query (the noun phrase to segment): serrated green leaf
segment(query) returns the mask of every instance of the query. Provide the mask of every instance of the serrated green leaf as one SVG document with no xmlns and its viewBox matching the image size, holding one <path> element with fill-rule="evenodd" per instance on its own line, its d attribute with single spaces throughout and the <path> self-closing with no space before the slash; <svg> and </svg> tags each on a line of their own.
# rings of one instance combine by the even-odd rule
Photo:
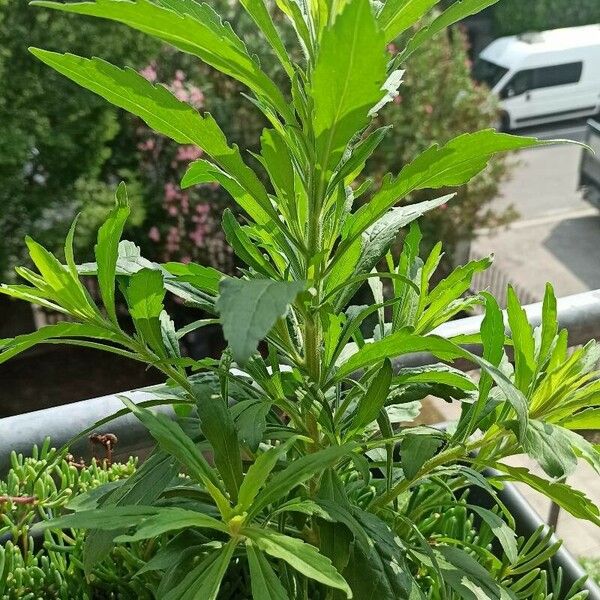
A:
<svg viewBox="0 0 600 600">
<path fill-rule="evenodd" d="M 194 3 L 193 10 L 179 11 L 171 10 L 149 0 L 98 0 L 94 2 L 67 3 L 38 0 L 32 4 L 67 12 L 109 19 L 125 24 L 132 28 L 153 36 L 183 51 L 198 57 L 216 69 L 236 79 L 249 87 L 257 96 L 270 104 L 283 115 L 291 119 L 290 111 L 282 94 L 274 83 L 261 69 L 257 61 L 249 55 L 244 43 L 233 31 L 228 23 L 224 23 L 211 6 L 205 3 Z"/>
<path fill-rule="evenodd" d="M 115 206 L 109 214 L 106 220 L 98 230 L 97 243 L 94 250 L 97 264 L 97 275 L 100 293 L 105 309 L 113 322 L 117 324 L 117 319 L 115 307 L 115 279 L 118 255 L 118 249 L 124 226 L 130 213 L 125 183 L 120 183 L 116 193 Z"/>
<path fill-rule="evenodd" d="M 70 54 L 62 54 L 33 48 L 29 50 L 40 60 L 75 82 L 101 96 L 115 105 L 128 111 L 144 120 L 151 128 L 181 144 L 192 144 L 200 147 L 248 193 L 268 214 L 274 214 L 266 191 L 254 172 L 244 163 L 237 147 L 230 147 L 223 132 L 209 113 L 203 116 L 185 103 L 180 101 L 162 85 L 153 85 L 132 69 L 121 69 L 100 59 L 87 59 Z"/>
<path fill-rule="evenodd" d="M 268 600 L 288 600 L 289 597 L 287 593 L 263 552 L 257 549 L 255 545 L 251 543 L 246 543 L 246 550 L 250 572 L 250 577 L 252 593 L 253 598 Z"/>
<path fill-rule="evenodd" d="M 63 321 L 52 325 L 45 326 L 34 332 L 27 334 L 23 334 L 14 338 L 0 340 L 0 364 L 38 344 L 55 339 L 74 339 L 87 338 L 112 342 L 117 341 L 118 337 L 110 331 L 102 327 L 89 324 L 76 323 Z"/>
<path fill-rule="evenodd" d="M 365 231 L 360 242 L 360 254 L 352 272 L 354 276 L 370 272 L 380 262 L 396 239 L 400 230 L 426 213 L 445 204 L 453 198 L 455 194 L 450 194 L 437 199 L 406 206 L 393 208 L 384 215 Z M 355 284 L 345 289 L 343 295 L 337 302 L 338 307 L 344 304 L 356 293 L 361 284 Z M 339 253 L 336 257 L 337 262 L 346 262 L 348 254 L 353 252 L 351 245 L 345 252 Z"/>
<path fill-rule="evenodd" d="M 600 526 L 600 509 L 585 494 L 572 488 L 567 484 L 549 481 L 533 474 L 523 467 L 514 467 L 503 464 L 496 464 L 495 467 L 506 475 L 510 479 L 524 483 L 528 485 L 533 489 L 541 493 L 563 508 L 572 515 L 578 518 L 587 520 Z"/>
<path fill-rule="evenodd" d="M 180 263 L 170 262 L 163 265 L 167 272 L 174 276 L 178 282 L 191 283 L 195 288 L 211 294 L 218 294 L 220 280 L 225 276 L 214 268 L 201 265 L 192 262 L 188 263 Z M 167 287 L 169 283 L 167 279 L 166 283 Z"/>
<path fill-rule="evenodd" d="M 561 425 L 572 430 L 595 430 L 600 429 L 600 408 L 595 407 L 582 410 L 582 411 L 568 417 L 562 421 Z"/>
<path fill-rule="evenodd" d="M 265 207 L 263 202 L 245 188 L 233 177 L 217 166 L 205 160 L 200 159 L 191 163 L 188 168 L 181 181 L 181 186 L 183 190 L 193 186 L 214 183 L 220 184 L 230 195 L 235 201 L 257 224 L 268 226 L 271 218 L 269 210 Z"/>
<path fill-rule="evenodd" d="M 278 319 L 286 314 L 288 307 L 305 287 L 305 282 L 275 281 L 264 279 L 247 280 L 230 278 L 222 280 L 220 286 L 221 293 L 215 305 L 220 315 L 225 337 L 231 348 L 235 361 L 243 366 L 255 351 L 259 341 L 265 338 Z"/>
<path fill-rule="evenodd" d="M 264 0 L 240 0 L 241 4 L 260 29 L 277 56 L 288 76 L 293 77 L 294 70 L 287 51 L 275 26 L 272 19 L 267 5 Z"/>
<path fill-rule="evenodd" d="M 160 508 L 156 514 L 146 518 L 137 525 L 135 531 L 131 534 L 122 534 L 115 538 L 114 542 L 121 543 L 129 543 L 157 537 L 165 533 L 186 529 L 212 529 L 224 533 L 228 531 L 227 526 L 219 520 L 199 512 L 184 509 L 175 507 Z M 114 508 L 106 508 L 109 515 Z"/>
<path fill-rule="evenodd" d="M 540 143 L 533 138 L 519 137 L 501 133 L 490 129 L 459 136 L 443 146 L 434 145 L 404 167 L 397 177 L 386 179 L 379 191 L 348 220 L 344 228 L 344 237 L 347 243 L 356 238 L 398 201 L 417 189 L 433 189 L 462 185 L 484 169 L 494 154 L 533 146 Z"/>
<path fill-rule="evenodd" d="M 319 553 L 318 549 L 302 540 L 278 533 L 269 529 L 247 528 L 243 531 L 260 550 L 277 559 L 283 560 L 289 564 L 296 570 L 308 577 L 333 588 L 343 590 L 348 598 L 352 598 L 352 593 L 347 583 L 333 566 L 328 558 Z"/>
<path fill-rule="evenodd" d="M 99 313 L 86 290 L 77 277 L 72 273 L 72 269 L 61 264 L 55 256 L 40 244 L 31 238 L 26 236 L 26 242 L 31 260 L 39 271 L 41 278 L 29 279 L 43 292 L 50 291 L 50 295 L 56 302 L 64 307 L 71 314 L 84 319 L 98 317 Z M 19 274 L 24 275 L 24 271 L 19 271 Z M 69 234 L 73 235 L 73 227 Z"/>
<path fill-rule="evenodd" d="M 438 336 L 431 335 L 427 336 L 416 335 L 405 329 L 374 342 L 368 343 L 342 363 L 336 374 L 336 380 L 340 380 L 358 370 L 372 365 L 386 358 L 394 358 L 406 354 L 417 352 L 430 352 L 442 360 L 451 360 L 463 355 L 460 348 L 447 340 Z"/>
<path fill-rule="evenodd" d="M 113 531 L 118 529 L 135 527 L 136 531 L 131 534 L 122 534 L 115 538 L 115 542 L 132 542 L 156 537 L 167 532 L 191 527 L 214 529 L 225 533 L 228 529 L 222 522 L 201 513 L 174 507 L 151 507 L 139 506 L 110 506 L 81 511 L 44 522 L 41 528 L 70 528 L 99 529 L 105 531 Z"/>
<path fill-rule="evenodd" d="M 340 160 L 346 147 L 352 138 L 369 123 L 369 111 L 383 95 L 381 90 L 386 78 L 386 59 L 384 53 L 385 41 L 382 32 L 378 29 L 369 0 L 350 0 L 329 28 L 324 29 L 308 93 L 314 102 L 314 116 L 313 125 L 316 144 L 318 175 L 325 184 Z"/>
<path fill-rule="evenodd" d="M 129 478 L 117 489 L 102 500 L 101 507 L 143 505 L 150 506 L 160 495 L 176 475 L 178 470 L 177 462 L 168 454 L 160 452 L 156 452 L 149 457 L 133 475 Z M 85 573 L 89 575 L 94 567 L 108 555 L 113 545 L 113 538 L 122 530 L 104 531 L 93 529 L 88 532 L 84 543 L 83 554 L 83 561 Z"/>
</svg>

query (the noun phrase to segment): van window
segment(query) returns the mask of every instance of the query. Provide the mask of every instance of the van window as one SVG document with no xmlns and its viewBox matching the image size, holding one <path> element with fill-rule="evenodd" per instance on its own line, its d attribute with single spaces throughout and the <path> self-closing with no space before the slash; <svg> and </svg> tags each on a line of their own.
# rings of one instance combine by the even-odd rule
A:
<svg viewBox="0 0 600 600">
<path fill-rule="evenodd" d="M 479 83 L 485 83 L 491 90 L 497 84 L 508 71 L 508 69 L 482 58 L 478 58 L 473 69 L 473 78 Z"/>
<path fill-rule="evenodd" d="M 577 83 L 581 78 L 583 66 L 583 62 L 575 62 L 561 65 L 523 70 L 516 73 L 504 87 L 500 93 L 500 98 L 505 99 L 510 97 L 517 96 L 531 90 Z"/>
<path fill-rule="evenodd" d="M 503 88 L 500 93 L 500 98 L 503 99 L 520 95 L 532 89 L 532 70 L 524 70 L 516 73 Z"/>
<path fill-rule="evenodd" d="M 559 65 L 541 68 L 533 69 L 532 83 L 533 89 L 558 86 L 577 83 L 581 79 L 583 64 L 582 62 L 575 62 L 566 64 Z"/>
</svg>

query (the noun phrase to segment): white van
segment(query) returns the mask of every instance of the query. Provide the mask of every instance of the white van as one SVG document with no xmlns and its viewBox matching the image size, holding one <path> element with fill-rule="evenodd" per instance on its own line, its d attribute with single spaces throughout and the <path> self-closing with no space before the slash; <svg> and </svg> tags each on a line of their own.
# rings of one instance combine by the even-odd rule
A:
<svg viewBox="0 0 600 600">
<path fill-rule="evenodd" d="M 487 84 L 500 99 L 502 110 L 502 128 L 509 129 L 558 121 L 566 119 L 596 115 L 600 110 L 600 24 L 512 36 L 497 39 L 484 49 L 474 66 L 473 73 L 475 80 Z"/>
</svg>

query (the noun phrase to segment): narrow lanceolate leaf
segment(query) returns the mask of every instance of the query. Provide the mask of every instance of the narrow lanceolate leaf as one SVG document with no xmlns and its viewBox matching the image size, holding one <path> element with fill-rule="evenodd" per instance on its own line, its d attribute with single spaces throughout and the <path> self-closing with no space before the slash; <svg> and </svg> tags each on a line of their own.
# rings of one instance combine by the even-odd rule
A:
<svg viewBox="0 0 600 600">
<path fill-rule="evenodd" d="M 193 186 L 211 183 L 218 183 L 226 190 L 235 201 L 257 224 L 267 226 L 271 217 L 260 198 L 257 199 L 248 189 L 243 187 L 236 179 L 217 166 L 205 160 L 197 160 L 190 164 L 181 182 L 181 187 L 185 189 Z"/>
<path fill-rule="evenodd" d="M 490 130 L 485 130 L 475 133 L 462 135 L 452 140 L 442 147 L 434 145 L 420 155 L 412 162 L 404 167 L 397 177 L 386 179 L 381 188 L 370 201 L 361 207 L 347 223 L 344 229 L 344 238 L 351 240 L 358 236 L 364 231 L 398 201 L 413 191 L 420 189 L 435 189 L 463 185 L 485 168 L 492 156 L 496 153 L 530 147 L 540 143 L 533 138 L 513 136 Z"/>
<path fill-rule="evenodd" d="M 386 358 L 381 368 L 376 374 L 364 395 L 360 398 L 357 409 L 350 427 L 351 432 L 358 431 L 377 419 L 380 411 L 387 399 L 389 393 L 393 372 L 390 360 Z"/>
<path fill-rule="evenodd" d="M 187 469 L 192 477 L 210 487 L 209 491 L 217 495 L 219 501 L 223 500 L 223 496 L 219 490 L 220 483 L 211 467 L 195 444 L 185 433 L 179 425 L 163 414 L 154 414 L 150 411 L 137 405 L 125 397 L 121 397 L 123 402 L 140 421 L 145 425 L 149 432 L 159 444 L 163 450 L 172 456 Z"/>
<path fill-rule="evenodd" d="M 514 467 L 503 464 L 496 464 L 494 467 L 506 474 L 510 479 L 524 483 L 541 493 L 569 512 L 569 513 L 578 518 L 587 520 L 600 526 L 600 511 L 597 505 L 593 502 L 583 493 L 563 483 L 552 482 L 530 473 L 526 468 L 520 467 Z"/>
<path fill-rule="evenodd" d="M 269 484 L 257 494 L 251 508 L 248 512 L 250 516 L 254 516 L 269 505 L 279 501 L 294 488 L 307 480 L 314 475 L 320 473 L 351 453 L 354 445 L 346 444 L 342 446 L 332 446 L 294 460 L 284 469 L 276 474 L 269 480 Z"/>
<path fill-rule="evenodd" d="M 565 427 L 571 430 L 596 430 L 600 429 L 600 408 L 596 407 L 597 408 L 589 408 L 577 413 L 576 414 L 565 419 L 561 424 Z"/>
<path fill-rule="evenodd" d="M 130 528 L 135 527 L 135 533 L 122 535 L 115 541 L 136 541 L 158 536 L 166 532 L 190 527 L 207 528 L 222 531 L 227 531 L 226 526 L 216 519 L 198 512 L 174 507 L 150 507 L 149 506 L 110 506 L 75 512 L 71 514 L 44 522 L 43 528 L 74 528 L 97 529 L 108 531 L 123 528 Z"/>
<path fill-rule="evenodd" d="M 237 545 L 237 540 L 231 540 L 220 549 L 213 552 L 191 570 L 178 585 L 173 588 L 164 596 L 163 600 L 216 600 L 224 577 Z"/>
<path fill-rule="evenodd" d="M 273 267 L 266 259 L 258 248 L 238 222 L 231 210 L 227 208 L 223 213 L 222 226 L 228 242 L 233 249 L 236 255 L 247 265 L 265 277 L 277 278 L 277 273 Z"/>
<path fill-rule="evenodd" d="M 513 288 L 509 285 L 507 299 L 507 306 L 508 320 L 511 331 L 511 336 L 513 341 L 515 368 L 515 385 L 525 394 L 527 394 L 535 369 L 535 346 L 533 332 L 532 328 L 528 321 L 527 316 L 520 303 Z"/>
<path fill-rule="evenodd" d="M 265 338 L 278 319 L 286 314 L 288 307 L 305 287 L 305 282 L 293 282 L 273 281 L 266 279 L 245 280 L 229 278 L 222 281 L 220 285 L 221 293 L 215 305 L 219 313 L 225 336 L 232 350 L 233 356 L 238 364 L 244 365 L 256 349 L 259 341 Z"/>
<path fill-rule="evenodd" d="M 439 16 L 430 24 L 420 29 L 408 43 L 404 50 L 398 57 L 399 62 L 405 61 L 409 56 L 415 52 L 421 45 L 444 29 L 466 17 L 475 14 L 496 3 L 499 0 L 458 0 Z"/>
<path fill-rule="evenodd" d="M 352 593 L 347 583 L 334 567 L 328 558 L 319 553 L 318 549 L 311 545 L 304 542 L 300 539 L 281 534 L 269 529 L 248 528 L 243 531 L 260 550 L 277 559 L 283 560 L 305 576 L 331 587 L 342 590 L 348 598 L 352 598 Z"/>
<path fill-rule="evenodd" d="M 67 3 L 39 1 L 34 4 L 68 12 L 104 18 L 119 22 L 164 41 L 183 51 L 198 57 L 218 70 L 236 79 L 246 85 L 261 99 L 267 102 L 283 115 L 290 118 L 290 111 L 282 94 L 274 83 L 261 69 L 257 61 L 249 55 L 244 43 L 233 31 L 228 23 L 224 23 L 211 6 L 205 3 L 194 3 L 194 10 L 185 12 L 168 9 L 148 0 L 98 0 L 94 2 Z"/>
<path fill-rule="evenodd" d="M 381 90 L 386 78 L 386 58 L 383 51 L 385 46 L 384 36 L 377 26 L 369 0 L 350 0 L 332 26 L 324 30 L 320 48 L 309 91 L 314 104 L 314 119 L 313 123 L 317 149 L 317 161 L 322 183 L 326 183 L 328 176 L 336 167 L 348 143 L 368 123 L 370 110 L 384 94 Z"/>
<path fill-rule="evenodd" d="M 97 266 L 97 276 L 101 295 L 104 306 L 110 318 L 116 323 L 117 321 L 115 306 L 115 279 L 117 264 L 119 244 L 125 223 L 130 213 L 125 184 L 121 182 L 116 193 L 116 205 L 110 213 L 107 219 L 99 229 L 97 243 L 95 247 L 95 254 Z"/>
<path fill-rule="evenodd" d="M 346 360 L 340 367 L 336 375 L 336 379 L 340 380 L 358 370 L 372 365 L 386 358 L 394 358 L 406 354 L 418 352 L 430 352 L 442 360 L 451 360 L 462 356 L 462 350 L 450 341 L 435 335 L 426 336 L 416 335 L 405 329 L 386 337 L 381 340 L 367 344 Z"/>
<path fill-rule="evenodd" d="M 237 502 L 238 492 L 242 483 L 243 476 L 239 442 L 232 417 L 228 407 L 224 399 L 211 394 L 210 386 L 197 386 L 195 391 L 197 408 L 202 432 L 209 442 L 212 448 L 215 464 L 223 480 L 233 502 Z"/>
<path fill-rule="evenodd" d="M 239 0 L 246 11 L 251 17 L 260 29 L 281 63 L 286 72 L 290 77 L 293 76 L 294 70 L 287 51 L 274 24 L 265 0 Z"/>
<path fill-rule="evenodd" d="M 283 456 L 294 442 L 296 438 L 291 438 L 290 440 L 259 455 L 249 468 L 240 488 L 239 492 L 237 509 L 241 512 L 247 511 L 252 505 L 257 494 L 263 487 L 277 463 Z"/>
<path fill-rule="evenodd" d="M 115 105 L 128 111 L 144 120 L 155 131 L 170 138 L 179 143 L 199 146 L 249 194 L 253 196 L 269 214 L 273 211 L 266 191 L 254 172 L 244 163 L 238 148 L 229 146 L 223 132 L 209 113 L 203 116 L 187 104 L 179 100 L 164 87 L 160 85 L 155 86 L 132 69 L 121 69 L 100 59 L 88 59 L 69 54 L 63 54 L 32 48 L 31 52 L 42 61 L 75 82 L 99 95 Z"/>
<path fill-rule="evenodd" d="M 387 0 L 384 5 L 378 17 L 379 26 L 384 30 L 387 43 L 392 41 L 402 33 L 415 24 L 434 6 L 440 1 L 438 0 Z"/>
<path fill-rule="evenodd" d="M 538 361 L 543 364 L 549 356 L 551 351 L 554 340 L 558 332 L 558 324 L 557 301 L 551 284 L 547 283 L 543 302 L 542 313 L 541 336 L 538 357 Z"/>
<path fill-rule="evenodd" d="M 449 202 L 456 194 L 450 194 L 439 198 L 410 205 L 392 208 L 365 231 L 362 241 L 361 255 L 355 268 L 355 274 L 361 274 L 367 272 L 374 268 L 385 255 L 392 244 L 397 238 L 400 229 L 414 221 L 424 214 L 437 208 Z"/>
<path fill-rule="evenodd" d="M 87 338 L 111 342 L 116 341 L 116 337 L 113 333 L 102 327 L 86 324 L 67 322 L 60 322 L 56 324 L 43 327 L 37 331 L 28 334 L 24 334 L 13 338 L 0 340 L 0 364 L 38 344 L 57 339 L 76 339 Z"/>
<path fill-rule="evenodd" d="M 487 509 L 474 505 L 469 505 L 469 509 L 478 514 L 490 528 L 492 532 L 497 538 L 511 564 L 517 563 L 518 558 L 518 551 L 515 532 L 506 524 L 502 518 L 495 513 Z"/>
<path fill-rule="evenodd" d="M 250 571 L 250 578 L 253 598 L 268 600 L 288 600 L 289 596 L 280 581 L 278 576 L 274 571 L 264 553 L 257 549 L 255 545 L 251 543 L 246 543 L 246 549 Z"/>
</svg>

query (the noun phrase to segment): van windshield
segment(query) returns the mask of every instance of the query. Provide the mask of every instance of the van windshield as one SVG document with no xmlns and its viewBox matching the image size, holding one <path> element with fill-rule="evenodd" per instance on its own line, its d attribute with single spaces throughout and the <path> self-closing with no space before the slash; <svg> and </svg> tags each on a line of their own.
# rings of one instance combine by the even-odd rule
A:
<svg viewBox="0 0 600 600">
<path fill-rule="evenodd" d="M 492 90 L 496 85 L 509 70 L 482 58 L 478 58 L 473 69 L 473 78 L 479 83 L 484 83 Z"/>
</svg>

